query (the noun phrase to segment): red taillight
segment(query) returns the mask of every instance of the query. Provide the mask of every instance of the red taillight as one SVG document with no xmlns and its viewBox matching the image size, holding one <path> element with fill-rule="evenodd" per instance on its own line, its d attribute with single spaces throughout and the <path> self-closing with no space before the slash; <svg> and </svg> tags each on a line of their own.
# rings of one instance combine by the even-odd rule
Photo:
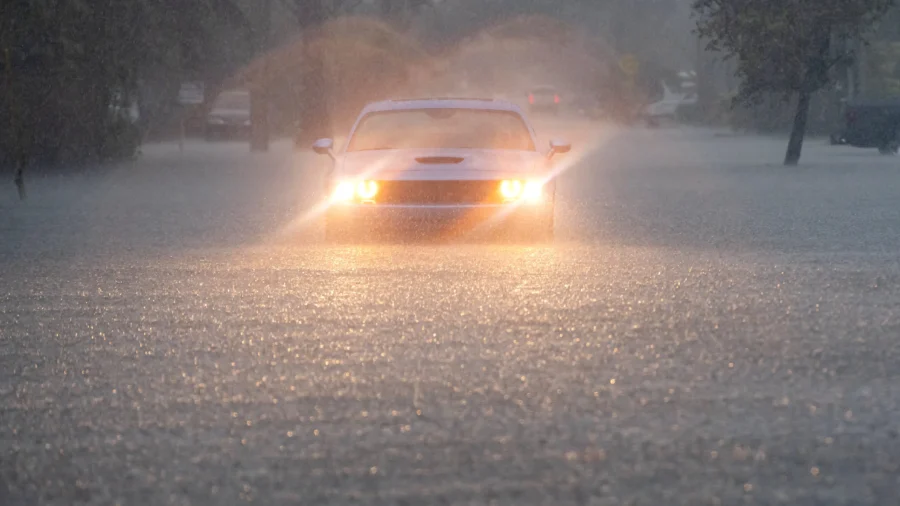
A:
<svg viewBox="0 0 900 506">
<path fill-rule="evenodd" d="M 554 98 L 554 103 L 559 104 L 560 102 L 560 97 L 559 95 L 555 95 Z"/>
<path fill-rule="evenodd" d="M 528 100 L 529 102 L 529 104 L 534 104 L 535 100 L 535 98 L 533 94 L 529 94 Z"/>
</svg>

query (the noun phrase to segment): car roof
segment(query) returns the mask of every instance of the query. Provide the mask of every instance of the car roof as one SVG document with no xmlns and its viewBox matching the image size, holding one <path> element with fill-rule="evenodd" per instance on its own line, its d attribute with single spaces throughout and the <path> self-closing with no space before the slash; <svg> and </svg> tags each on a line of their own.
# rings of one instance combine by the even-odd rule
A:
<svg viewBox="0 0 900 506">
<path fill-rule="evenodd" d="M 510 101 L 485 98 L 418 98 L 414 99 L 403 99 L 387 100 L 368 104 L 361 113 L 379 112 L 397 110 L 428 109 L 468 109 L 515 112 L 521 114 L 521 108 Z"/>
</svg>

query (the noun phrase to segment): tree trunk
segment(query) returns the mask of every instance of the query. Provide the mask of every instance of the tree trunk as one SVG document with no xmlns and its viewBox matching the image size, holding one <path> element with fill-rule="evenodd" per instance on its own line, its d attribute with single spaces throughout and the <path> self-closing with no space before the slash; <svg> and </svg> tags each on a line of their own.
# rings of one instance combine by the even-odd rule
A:
<svg viewBox="0 0 900 506">
<path fill-rule="evenodd" d="M 8 124 L 2 127 L 9 132 L 0 131 L 0 149 L 7 147 L 12 153 L 8 159 L 0 157 L 0 169 L 3 169 L 3 163 L 10 160 L 15 166 L 14 181 L 21 201 L 25 199 L 24 176 L 20 155 L 21 145 L 15 141 L 19 131 L 14 110 L 15 103 L 13 87 L 11 50 L 4 41 L 3 50 L 5 101 L 3 109 L 8 118 Z M 9 139 L 3 134 L 8 133 Z"/>
<path fill-rule="evenodd" d="M 306 92 L 305 111 L 301 126 L 301 134 L 302 143 L 307 145 L 321 138 L 329 138 L 333 136 L 329 102 L 330 96 L 328 88 L 326 57 L 324 53 L 324 45 L 321 39 L 324 35 L 320 28 L 325 19 L 325 11 L 320 1 L 317 10 L 312 18 L 318 20 L 317 24 L 310 27 L 304 41 L 304 53 L 305 67 L 304 83 Z"/>
<path fill-rule="evenodd" d="M 269 149 L 269 138 L 270 134 L 269 125 L 269 103 L 266 91 L 264 88 L 267 84 L 262 84 L 251 88 L 250 93 L 250 148 L 252 152 L 267 152 Z"/>
<path fill-rule="evenodd" d="M 24 167 L 21 160 L 16 164 L 18 165 L 15 173 L 14 182 L 17 188 L 18 196 L 23 202 L 26 198 L 26 193 L 24 175 Z"/>
<path fill-rule="evenodd" d="M 696 45 L 696 71 L 695 82 L 697 97 L 697 116 L 694 121 L 709 122 L 712 118 L 716 97 L 715 83 L 713 81 L 713 68 L 707 58 L 705 41 L 701 37 L 697 36 Z"/>
<path fill-rule="evenodd" d="M 304 33 L 303 62 L 303 109 L 295 139 L 296 146 L 309 146 L 317 139 L 332 136 L 331 116 L 328 104 L 329 95 L 325 57 L 323 53 L 322 26 L 326 22 L 328 10 L 323 0 L 295 0 L 298 6 L 296 13 Z"/>
<path fill-rule="evenodd" d="M 381 14 L 384 18 L 388 19 L 392 18 L 396 10 L 396 0 L 381 0 L 380 4 L 380 8 Z"/>
<path fill-rule="evenodd" d="M 271 18 L 272 0 L 264 0 L 259 13 L 258 28 L 255 41 L 256 53 L 265 63 L 260 83 L 253 86 L 250 91 L 250 148 L 252 152 L 268 152 L 270 135 L 269 122 L 269 108 L 268 91 L 271 70 L 268 64 L 269 59 L 266 53 L 269 49 L 271 26 Z"/>
<path fill-rule="evenodd" d="M 795 117 L 793 123 L 790 139 L 784 162 L 786 166 L 796 166 L 800 158 L 808 121 L 811 98 L 811 93 L 806 90 L 802 90 L 799 95 Z"/>
</svg>

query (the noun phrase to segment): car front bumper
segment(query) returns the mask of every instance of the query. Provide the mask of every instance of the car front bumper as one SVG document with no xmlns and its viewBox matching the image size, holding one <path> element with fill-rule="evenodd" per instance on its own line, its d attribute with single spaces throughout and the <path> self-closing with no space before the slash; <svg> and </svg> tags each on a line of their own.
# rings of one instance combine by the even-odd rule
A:
<svg viewBox="0 0 900 506">
<path fill-rule="evenodd" d="M 335 204 L 330 207 L 326 215 L 328 229 L 337 229 L 352 230 L 361 232 L 393 230 L 400 231 L 465 231 L 474 229 L 513 226 L 527 228 L 552 227 L 553 214 L 554 210 L 551 202 L 536 204 L 506 205 L 389 205 L 367 204 Z"/>
</svg>

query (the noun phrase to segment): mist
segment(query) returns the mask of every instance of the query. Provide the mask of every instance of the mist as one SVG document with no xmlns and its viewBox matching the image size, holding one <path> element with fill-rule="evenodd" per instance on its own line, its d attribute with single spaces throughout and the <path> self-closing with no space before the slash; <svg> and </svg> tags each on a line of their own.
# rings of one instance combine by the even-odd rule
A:
<svg viewBox="0 0 900 506">
<path fill-rule="evenodd" d="M 0 502 L 3 506 L 143 504 L 202 505 L 726 505 L 737 504 L 898 505 L 900 362 L 900 178 L 897 171 L 900 123 L 896 8 L 862 38 L 824 37 L 833 33 L 784 19 L 842 21 L 850 5 L 863 18 L 882 0 L 728 1 L 704 5 L 755 6 L 758 17 L 731 19 L 734 8 L 700 18 L 696 0 L 97 0 L 1 2 L 0 13 Z M 784 147 L 797 117 L 808 122 L 801 163 L 784 167 Z M 788 68 L 784 75 L 817 78 L 802 101 L 772 68 Z M 805 46 L 814 48 L 811 69 L 789 66 Z M 723 42 L 759 41 L 736 58 Z M 747 82 L 769 86 L 744 103 Z M 772 33 L 808 42 L 783 47 Z M 750 25 L 732 39 L 725 26 Z"/>
</svg>

